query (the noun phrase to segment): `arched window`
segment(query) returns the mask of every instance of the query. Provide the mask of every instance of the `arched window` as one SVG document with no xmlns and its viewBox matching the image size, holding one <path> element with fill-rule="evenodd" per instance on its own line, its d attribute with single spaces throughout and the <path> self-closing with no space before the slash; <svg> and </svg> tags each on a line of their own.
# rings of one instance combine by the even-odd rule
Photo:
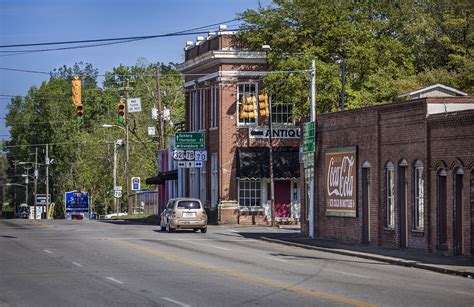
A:
<svg viewBox="0 0 474 307">
<path fill-rule="evenodd" d="M 395 222 L 395 201 L 394 188 L 395 184 L 394 165 L 390 160 L 386 165 L 385 169 L 386 179 L 386 185 L 385 189 L 386 191 L 385 212 L 385 216 L 384 220 L 386 228 L 394 228 Z"/>
<path fill-rule="evenodd" d="M 423 168 L 423 164 L 419 159 L 414 163 L 413 170 L 414 174 L 413 187 L 413 201 L 414 223 L 413 225 L 415 230 L 424 230 L 424 189 Z"/>
</svg>

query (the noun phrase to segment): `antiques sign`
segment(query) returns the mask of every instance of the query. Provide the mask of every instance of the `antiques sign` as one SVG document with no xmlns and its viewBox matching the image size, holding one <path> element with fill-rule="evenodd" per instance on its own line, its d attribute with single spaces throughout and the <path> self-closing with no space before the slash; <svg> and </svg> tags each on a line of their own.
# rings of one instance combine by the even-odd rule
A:
<svg viewBox="0 0 474 307">
<path fill-rule="evenodd" d="M 356 217 L 357 211 L 357 147 L 346 147 L 342 148 L 333 148 L 327 150 L 325 155 L 326 185 L 326 215 L 339 216 Z"/>
</svg>

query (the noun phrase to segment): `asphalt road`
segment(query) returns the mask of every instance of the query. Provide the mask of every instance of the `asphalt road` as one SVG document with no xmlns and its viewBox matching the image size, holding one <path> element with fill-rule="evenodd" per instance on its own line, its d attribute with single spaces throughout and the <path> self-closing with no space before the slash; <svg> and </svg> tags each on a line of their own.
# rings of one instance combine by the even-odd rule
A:
<svg viewBox="0 0 474 307">
<path fill-rule="evenodd" d="M 210 226 L 207 234 L 184 231 L 169 234 L 160 232 L 158 226 L 113 222 L 87 221 L 64 221 L 0 220 L 0 306 L 126 306 L 130 305 L 153 306 L 311 306 L 319 305 L 442 306 L 474 306 L 474 281 L 470 279 L 373 261 L 259 241 L 259 236 L 268 236 L 280 233 L 291 235 L 293 231 L 262 227 Z"/>
</svg>

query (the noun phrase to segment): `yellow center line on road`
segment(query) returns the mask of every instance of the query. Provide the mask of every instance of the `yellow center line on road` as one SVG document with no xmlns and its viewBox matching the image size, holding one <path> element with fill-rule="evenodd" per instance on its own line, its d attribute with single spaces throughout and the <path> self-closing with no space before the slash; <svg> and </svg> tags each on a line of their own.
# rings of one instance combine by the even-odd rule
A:
<svg viewBox="0 0 474 307">
<path fill-rule="evenodd" d="M 355 306 L 376 306 L 376 305 L 340 296 L 313 290 L 303 288 L 279 282 L 261 278 L 213 266 L 164 253 L 154 249 L 127 242 L 111 239 L 110 241 L 117 245 L 118 245 L 127 249 L 136 251 L 159 257 L 167 260 L 205 270 L 233 277 L 252 282 L 265 286 L 281 289 L 316 298 Z"/>
<path fill-rule="evenodd" d="M 48 228 L 53 227 L 49 225 L 42 222 L 38 220 L 30 220 L 32 224 L 38 225 L 44 228 Z"/>
</svg>

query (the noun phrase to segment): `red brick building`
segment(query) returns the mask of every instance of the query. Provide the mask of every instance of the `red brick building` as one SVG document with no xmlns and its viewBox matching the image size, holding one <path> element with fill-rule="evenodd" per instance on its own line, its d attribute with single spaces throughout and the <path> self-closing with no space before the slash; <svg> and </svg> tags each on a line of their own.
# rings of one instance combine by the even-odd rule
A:
<svg viewBox="0 0 474 307">
<path fill-rule="evenodd" d="M 389 247 L 414 248 L 457 255 L 474 255 L 474 97 L 429 97 L 419 99 L 340 112 L 317 115 L 317 154 L 315 160 L 315 237 L 365 243 Z M 308 207 L 303 203 L 302 214 L 302 230 L 308 234 Z"/>
<path fill-rule="evenodd" d="M 187 131 L 201 131 L 205 133 L 205 144 L 208 154 L 208 158 L 201 168 L 186 168 L 186 195 L 199 198 L 209 208 L 212 221 L 220 223 L 241 223 L 245 224 L 268 223 L 271 217 L 269 187 L 270 170 L 269 165 L 268 116 L 263 116 L 259 111 L 258 95 L 263 93 L 261 78 L 266 72 L 266 53 L 262 51 L 251 51 L 241 47 L 234 34 L 221 27 L 219 32 L 209 34 L 207 38 L 199 37 L 195 43 L 188 41 L 185 51 L 185 61 L 177 67 L 185 76 L 186 104 L 186 119 Z M 276 209 L 275 213 L 276 221 L 297 221 L 299 217 L 299 175 L 298 148 L 300 140 L 300 128 L 292 118 L 292 105 L 283 103 L 273 109 L 273 161 Z"/>
</svg>

